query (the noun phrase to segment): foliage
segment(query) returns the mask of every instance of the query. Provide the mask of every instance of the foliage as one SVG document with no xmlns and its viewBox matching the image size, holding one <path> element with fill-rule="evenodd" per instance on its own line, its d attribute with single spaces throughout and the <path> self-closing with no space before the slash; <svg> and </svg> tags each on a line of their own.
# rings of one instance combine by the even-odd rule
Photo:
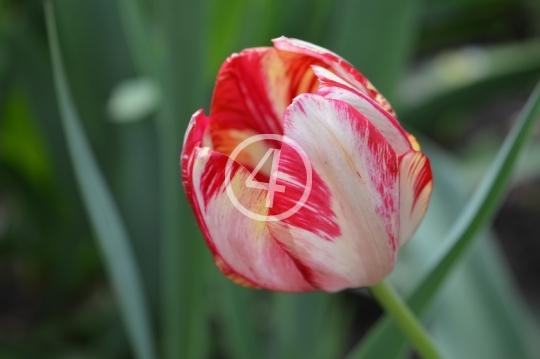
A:
<svg viewBox="0 0 540 359">
<path fill-rule="evenodd" d="M 407 356 L 399 341 L 376 350 L 360 342 L 387 339 L 389 322 L 385 319 L 364 337 L 379 312 L 363 292 L 284 294 L 248 290 L 230 283 L 216 270 L 181 191 L 178 158 L 185 128 L 193 111 L 208 106 L 214 77 L 222 61 L 231 53 L 249 47 L 270 45 L 269 39 L 282 35 L 300 38 L 328 48 L 350 60 L 390 99 L 404 125 L 419 138 L 434 167 L 435 193 L 425 222 L 403 251 L 390 281 L 408 298 L 433 268 L 425 264 L 444 250 L 452 223 L 457 218 L 483 169 L 489 168 L 506 130 L 495 133 L 475 128 L 479 109 L 518 96 L 521 105 L 540 75 L 540 3 L 514 0 L 435 1 L 301 0 L 204 0 L 134 0 L 52 1 L 59 38 L 51 59 L 48 46 L 54 44 L 54 32 L 47 33 L 43 3 L 36 0 L 0 0 L 0 286 L 0 356 L 8 358 L 321 358 L 338 358 L 365 353 L 387 358 Z M 538 350 L 534 341 L 537 325 L 514 282 L 492 231 L 470 236 L 471 248 L 463 248 L 464 259 L 451 266 L 438 294 L 430 292 L 423 308 L 429 328 L 448 358 L 478 358 L 534 357 Z M 538 140 L 518 178 L 539 178 Z M 505 183 L 526 142 L 519 136 L 510 166 L 504 166 Z M 491 212 L 500 206 L 504 185 L 494 195 L 487 191 Z M 496 143 L 490 146 L 464 146 L 464 134 L 470 143 Z"/>
</svg>

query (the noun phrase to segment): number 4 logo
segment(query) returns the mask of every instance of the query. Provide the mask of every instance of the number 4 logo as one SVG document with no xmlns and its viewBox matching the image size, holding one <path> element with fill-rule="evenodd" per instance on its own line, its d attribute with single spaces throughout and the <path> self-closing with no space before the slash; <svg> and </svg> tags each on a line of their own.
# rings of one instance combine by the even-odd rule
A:
<svg viewBox="0 0 540 359">
<path fill-rule="evenodd" d="M 304 190 L 301 197 L 292 207 L 281 213 L 275 213 L 271 215 L 259 213 L 255 213 L 241 204 L 236 197 L 231 184 L 232 168 L 237 157 L 241 152 L 245 148 L 251 144 L 260 141 L 269 140 L 278 141 L 283 143 L 283 136 L 275 134 L 260 134 L 249 137 L 236 146 L 230 155 L 225 168 L 225 187 L 228 196 L 235 208 L 243 214 L 253 220 L 269 222 L 281 221 L 295 214 L 307 201 L 312 188 L 312 169 L 311 164 L 307 155 L 299 145 L 291 139 L 287 139 L 287 145 L 297 152 L 301 159 L 305 168 L 306 180 Z M 266 207 L 272 208 L 275 192 L 285 192 L 285 186 L 276 184 L 277 176 L 277 167 L 280 156 L 280 149 L 269 149 L 245 182 L 247 187 L 267 190 Z M 271 155 L 273 155 L 269 183 L 261 183 L 254 178 L 264 165 Z"/>
<path fill-rule="evenodd" d="M 273 205 L 273 201 L 275 192 L 285 192 L 285 186 L 276 184 L 277 176 L 277 165 L 279 160 L 280 154 L 280 149 L 268 149 L 267 151 L 245 182 L 247 187 L 260 189 L 267 190 L 266 207 L 270 209 Z M 254 178 L 268 159 L 273 153 L 272 164 L 270 174 L 270 179 L 268 183 L 260 182 L 254 179 Z"/>
</svg>

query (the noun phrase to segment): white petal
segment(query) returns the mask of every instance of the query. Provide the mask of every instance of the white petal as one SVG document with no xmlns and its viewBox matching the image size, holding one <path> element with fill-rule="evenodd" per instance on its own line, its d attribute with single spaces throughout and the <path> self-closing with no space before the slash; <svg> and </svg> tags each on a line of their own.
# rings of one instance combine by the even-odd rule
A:
<svg viewBox="0 0 540 359">
<path fill-rule="evenodd" d="M 411 151 L 400 158 L 400 216 L 401 220 L 400 229 L 400 245 L 404 244 L 409 240 L 416 230 L 426 213 L 433 186 L 432 174 L 429 161 L 421 152 Z"/>
<path fill-rule="evenodd" d="M 329 71 L 319 66 L 313 66 L 314 72 L 319 79 L 320 83 L 317 93 L 325 97 L 343 101 L 348 103 L 367 118 L 379 131 L 389 143 L 397 154 L 400 155 L 412 149 L 408 136 L 397 120 L 374 100 L 365 94 L 356 90 L 353 86 Z"/>
<path fill-rule="evenodd" d="M 280 158 L 277 184 L 286 186 L 285 193 L 276 193 L 270 213 L 275 215 L 291 207 L 298 202 L 305 188 L 305 171 L 295 146 L 299 146 L 308 155 L 313 171 L 312 188 L 307 202 L 297 213 L 279 222 L 269 223 L 271 231 L 287 250 L 304 268 L 303 272 L 311 283 L 322 290 L 335 291 L 345 288 L 373 285 L 388 275 L 394 265 L 399 233 L 399 189 L 397 156 L 385 139 L 367 119 L 346 103 L 311 94 L 298 96 L 285 114 L 284 123 L 285 136 Z"/>
<path fill-rule="evenodd" d="M 205 147 L 197 151 L 193 160 L 192 181 L 197 218 L 218 267 L 233 280 L 244 285 L 255 286 L 278 291 L 300 292 L 314 289 L 304 278 L 292 259 L 272 237 L 267 228 L 267 222 L 252 219 L 239 211 L 239 203 L 247 210 L 260 215 L 265 215 L 268 211 L 265 205 L 267 194 L 265 190 L 250 188 L 245 185 L 250 173 L 236 162 L 232 163 L 230 186 L 238 202 L 235 206 L 226 191 L 225 170 L 228 157 L 220 153 L 214 152 Z"/>
</svg>

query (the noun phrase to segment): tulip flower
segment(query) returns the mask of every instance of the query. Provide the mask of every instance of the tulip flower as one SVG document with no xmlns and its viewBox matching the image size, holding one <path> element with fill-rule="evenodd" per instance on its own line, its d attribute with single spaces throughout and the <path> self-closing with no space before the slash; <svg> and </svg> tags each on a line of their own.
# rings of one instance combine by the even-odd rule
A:
<svg viewBox="0 0 540 359">
<path fill-rule="evenodd" d="M 433 185 L 429 161 L 422 153 L 416 140 L 401 127 L 389 103 L 362 74 L 346 61 L 330 51 L 303 41 L 281 37 L 273 41 L 273 47 L 247 49 L 228 58 L 219 71 L 208 117 L 200 110 L 193 115 L 185 136 L 181 159 L 183 185 L 205 239 L 219 269 L 233 281 L 244 286 L 291 292 L 318 290 L 333 292 L 344 289 L 376 285 L 393 270 L 399 248 L 411 238 L 426 212 Z M 264 140 L 249 141 L 257 135 Z"/>
</svg>

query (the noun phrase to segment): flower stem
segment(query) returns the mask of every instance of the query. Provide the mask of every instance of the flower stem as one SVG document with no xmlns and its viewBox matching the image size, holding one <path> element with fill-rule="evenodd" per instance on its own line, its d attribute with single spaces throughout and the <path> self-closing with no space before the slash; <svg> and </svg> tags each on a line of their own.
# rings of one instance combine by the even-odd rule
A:
<svg viewBox="0 0 540 359">
<path fill-rule="evenodd" d="M 394 321 L 423 359 L 438 359 L 442 357 L 432 340 L 421 324 L 408 307 L 390 285 L 383 281 L 371 287 L 370 291 L 384 309 Z"/>
</svg>

